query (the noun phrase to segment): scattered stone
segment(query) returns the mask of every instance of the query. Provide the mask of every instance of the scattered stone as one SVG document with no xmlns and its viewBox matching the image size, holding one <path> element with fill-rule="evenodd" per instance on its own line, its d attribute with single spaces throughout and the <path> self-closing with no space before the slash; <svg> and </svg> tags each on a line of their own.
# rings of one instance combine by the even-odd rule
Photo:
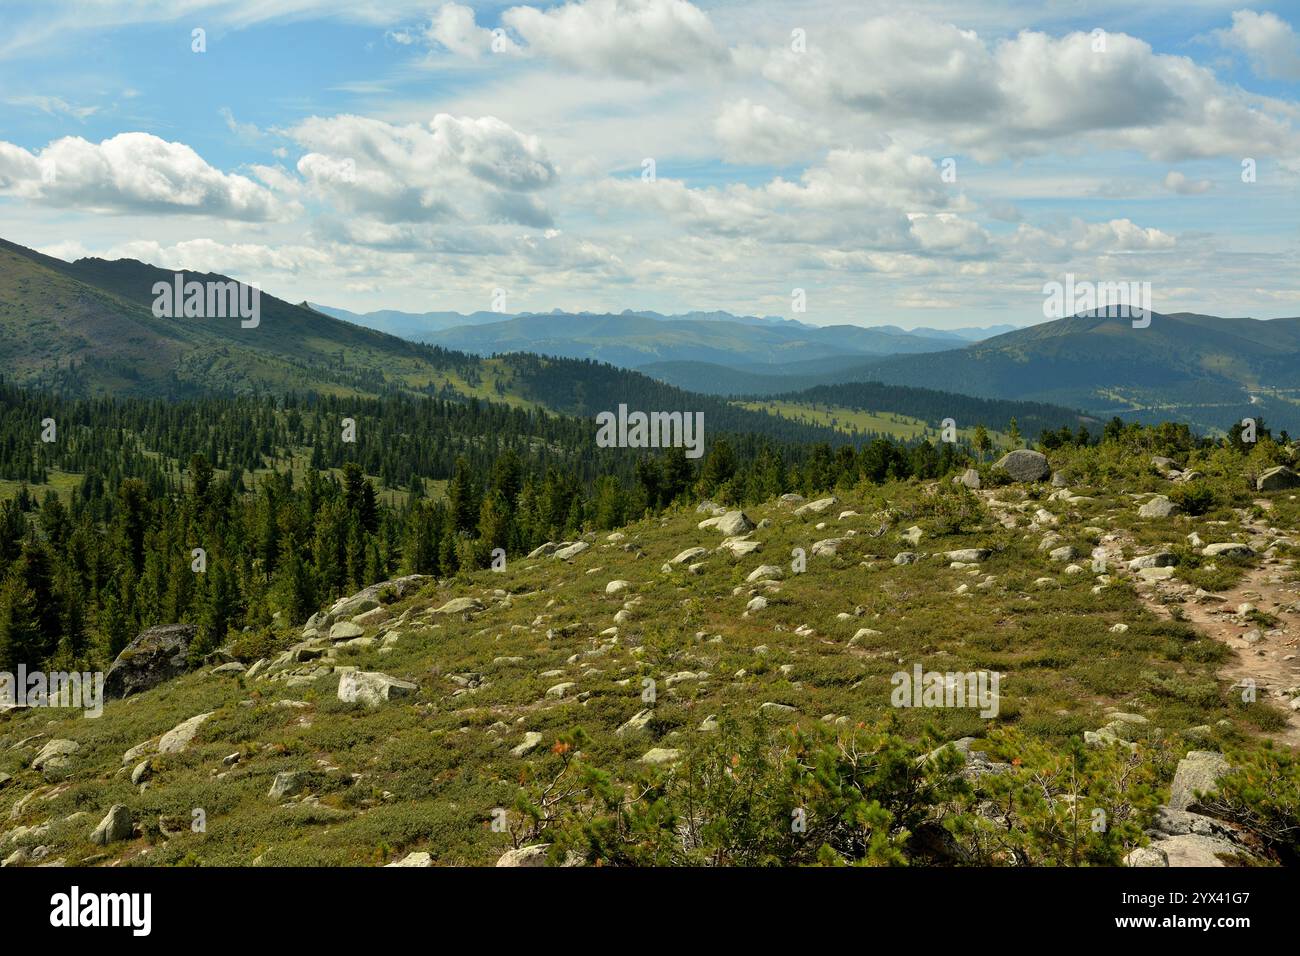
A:
<svg viewBox="0 0 1300 956">
<path fill-rule="evenodd" d="M 1168 805 L 1175 810 L 1198 810 L 1199 802 L 1194 794 L 1198 791 L 1208 794 L 1217 793 L 1217 780 L 1231 770 L 1230 766 L 1223 754 L 1212 751 L 1191 751 L 1178 763 L 1171 787 Z"/>
<path fill-rule="evenodd" d="M 1178 514 L 1181 510 L 1180 506 L 1164 496 L 1155 496 L 1139 508 L 1139 516 L 1150 518 L 1163 518 Z"/>
<path fill-rule="evenodd" d="M 1008 453 L 992 466 L 995 470 L 1003 471 L 1016 482 L 1034 482 L 1046 479 L 1050 474 L 1050 467 L 1046 456 L 1038 452 L 1026 449 L 1019 449 Z"/>
<path fill-rule="evenodd" d="M 1300 487 L 1300 474 L 1285 466 L 1277 466 L 1266 471 L 1257 478 L 1256 487 L 1258 491 L 1273 491 L 1290 489 Z"/>
<path fill-rule="evenodd" d="M 523 742 L 510 750 L 511 754 L 516 757 L 522 758 L 531 752 L 539 746 L 543 740 L 543 736 L 540 732 L 530 731 L 525 733 Z"/>
<path fill-rule="evenodd" d="M 308 773 L 301 771 L 289 771 L 277 773 L 268 794 L 269 798 L 277 800 L 296 795 L 304 790 L 308 781 Z"/>
<path fill-rule="evenodd" d="M 447 615 L 475 613 L 484 609 L 483 603 L 476 597 L 459 597 L 451 600 L 432 611 L 433 614 Z"/>
<path fill-rule="evenodd" d="M 398 867 L 432 867 L 433 863 L 431 855 L 427 852 L 412 852 L 401 860 L 386 865 L 387 868 Z"/>
<path fill-rule="evenodd" d="M 337 694 L 339 700 L 346 703 L 360 703 L 369 707 L 377 707 L 389 700 L 414 694 L 418 689 L 416 684 L 398 679 L 379 672 L 350 671 L 341 674 Z"/>
<path fill-rule="evenodd" d="M 36 756 L 31 763 L 32 770 L 54 770 L 66 768 L 71 762 L 71 757 L 80 750 L 80 744 L 72 740 L 60 739 L 55 739 L 48 742 Z"/>
<path fill-rule="evenodd" d="M 656 747 L 648 751 L 639 758 L 640 762 L 653 765 L 661 765 L 674 763 L 680 759 L 681 755 L 680 750 L 671 748 L 660 748 Z"/>
<path fill-rule="evenodd" d="M 118 804 L 113 806 L 99 824 L 90 835 L 90 841 L 96 845 L 105 846 L 111 843 L 128 839 L 133 835 L 134 829 L 130 811 L 123 805 Z"/>
<path fill-rule="evenodd" d="M 107 699 L 118 699 L 142 692 L 187 672 L 189 647 L 198 629 L 192 624 L 170 624 L 147 628 L 120 652 L 104 678 L 104 694 Z"/>
</svg>

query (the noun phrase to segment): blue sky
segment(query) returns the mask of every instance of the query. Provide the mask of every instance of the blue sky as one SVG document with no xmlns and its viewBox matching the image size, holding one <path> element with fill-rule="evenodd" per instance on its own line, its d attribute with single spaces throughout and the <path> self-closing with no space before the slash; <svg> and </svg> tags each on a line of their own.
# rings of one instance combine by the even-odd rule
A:
<svg viewBox="0 0 1300 956">
<path fill-rule="evenodd" d="M 0 4 L 0 236 L 67 258 L 132 256 L 167 267 L 222 271 L 281 296 L 354 309 L 477 310 L 504 289 L 509 310 L 721 309 L 831 323 L 953 326 L 1041 321 L 1042 285 L 1068 273 L 1096 282 L 1150 280 L 1157 310 L 1271 317 L 1300 314 L 1300 51 L 1294 14 L 1283 4 L 1182 4 L 1058 3 L 690 3 L 685 0 L 579 0 L 566 4 L 346 3 L 333 0 L 130 0 L 84 3 L 50 0 Z M 804 289 L 808 312 L 793 312 L 793 289 Z M 206 51 L 192 52 L 194 29 L 206 30 Z M 1244 158 L 1255 161 L 1255 182 L 1241 181 Z M 941 178 L 945 158 L 955 161 L 955 180 Z"/>
</svg>

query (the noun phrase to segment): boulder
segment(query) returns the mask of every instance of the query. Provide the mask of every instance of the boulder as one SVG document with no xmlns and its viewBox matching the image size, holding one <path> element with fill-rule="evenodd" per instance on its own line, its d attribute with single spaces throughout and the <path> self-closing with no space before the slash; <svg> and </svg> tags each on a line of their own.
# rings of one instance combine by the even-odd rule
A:
<svg viewBox="0 0 1300 956">
<path fill-rule="evenodd" d="M 630 585 L 629 581 L 619 579 L 608 582 L 605 589 L 605 595 L 610 596 L 616 595 L 627 589 Z"/>
<path fill-rule="evenodd" d="M 364 632 L 362 627 L 355 623 L 348 621 L 344 621 L 334 624 L 331 628 L 329 634 L 329 638 L 334 641 L 341 641 L 353 639 L 361 636 Z"/>
<path fill-rule="evenodd" d="M 648 751 L 639 758 L 640 762 L 653 765 L 661 765 L 673 763 L 680 759 L 681 753 L 679 749 L 665 748 L 660 748 L 656 747 Z"/>
<path fill-rule="evenodd" d="M 838 503 L 839 499 L 834 496 L 819 499 L 800 506 L 793 511 L 794 515 L 800 517 L 811 514 L 821 515 Z"/>
<path fill-rule="evenodd" d="M 1026 449 L 1020 449 L 1009 452 L 993 465 L 994 469 L 1004 472 L 1016 482 L 1034 482 L 1046 479 L 1050 474 L 1050 467 L 1047 457 L 1041 453 Z"/>
<path fill-rule="evenodd" d="M 147 628 L 120 652 L 104 678 L 104 694 L 107 699 L 123 698 L 149 689 L 163 682 L 182 675 L 188 670 L 188 651 L 198 629 L 192 624 L 170 624 Z"/>
<path fill-rule="evenodd" d="M 968 468 L 961 475 L 954 476 L 952 483 L 962 485 L 971 490 L 978 490 L 980 487 L 980 479 L 979 472 L 973 468 Z"/>
<path fill-rule="evenodd" d="M 301 771 L 277 772 L 268 794 L 269 798 L 277 800 L 296 795 L 304 790 L 308 781 L 308 773 Z"/>
<path fill-rule="evenodd" d="M 1128 568 L 1132 571 L 1140 571 L 1144 569 L 1172 567 L 1178 563 L 1178 557 L 1174 552 L 1163 551 L 1137 557 L 1128 562 Z"/>
<path fill-rule="evenodd" d="M 711 528 L 716 530 L 727 536 L 735 536 L 742 535 L 754 530 L 755 525 L 743 511 L 730 511 L 720 516 L 707 519 L 699 523 L 698 528 L 704 530 Z"/>
<path fill-rule="evenodd" d="M 419 689 L 416 684 L 398 679 L 379 672 L 352 671 L 341 674 L 338 689 L 338 699 L 346 703 L 360 703 L 369 707 L 377 707 L 389 700 L 413 694 Z"/>
<path fill-rule="evenodd" d="M 90 841 L 95 844 L 103 846 L 116 842 L 128 839 L 133 835 L 134 828 L 130 811 L 124 806 L 119 804 L 113 806 L 99 824 L 90 835 Z"/>
<path fill-rule="evenodd" d="M 72 740 L 60 739 L 54 739 L 47 743 L 32 761 L 31 768 L 37 770 L 53 770 L 65 768 L 70 764 L 72 755 L 80 751 L 80 744 Z"/>
<path fill-rule="evenodd" d="M 1222 542 L 1205 546 L 1202 551 L 1203 556 L 1210 557 L 1235 557 L 1248 558 L 1255 555 L 1255 551 L 1248 545 L 1235 542 Z"/>
<path fill-rule="evenodd" d="M 1300 487 L 1300 474 L 1285 466 L 1277 466 L 1266 471 L 1257 478 L 1256 487 L 1258 491 L 1271 491 L 1291 489 Z"/>
<path fill-rule="evenodd" d="M 1211 751 L 1191 751 L 1177 765 L 1170 793 L 1169 806 L 1176 810 L 1195 810 L 1200 803 L 1195 795 L 1197 791 L 1209 794 L 1217 793 L 1217 779 L 1227 773 L 1231 768 L 1223 754 Z"/>
<path fill-rule="evenodd" d="M 398 867 L 432 867 L 433 863 L 431 855 L 427 852 L 414 852 L 409 854 L 401 860 L 386 864 L 387 868 Z"/>
<path fill-rule="evenodd" d="M 158 743 L 157 752 L 161 754 L 168 754 L 179 753 L 185 750 L 193 740 L 202 724 L 212 716 L 212 712 L 197 715 L 184 721 L 162 736 Z"/>
<path fill-rule="evenodd" d="M 384 604 L 403 599 L 416 592 L 431 578 L 427 575 L 412 574 L 372 585 L 355 594 L 337 601 L 329 610 L 329 616 L 334 619 L 349 618 Z"/>
<path fill-rule="evenodd" d="M 578 541 L 555 551 L 553 557 L 562 560 L 569 560 L 589 549 L 590 545 L 584 541 Z"/>
<path fill-rule="evenodd" d="M 1172 516 L 1181 511 L 1181 507 L 1165 496 L 1155 496 L 1145 503 L 1139 509 L 1139 516 L 1150 518 L 1160 518 Z"/>
<path fill-rule="evenodd" d="M 977 563 L 987 560 L 992 553 L 990 549 L 984 548 L 969 548 L 949 551 L 944 553 L 944 558 L 950 562 Z"/>
<path fill-rule="evenodd" d="M 708 554 L 707 548 L 699 547 L 694 547 L 683 551 L 671 559 L 669 564 L 676 565 L 680 565 L 688 562 Z"/>
<path fill-rule="evenodd" d="M 436 609 L 432 613 L 445 615 L 466 614 L 483 610 L 485 605 L 477 598 L 473 597 L 454 598 Z"/>
<path fill-rule="evenodd" d="M 546 867 L 550 844 L 538 844 L 506 851 L 496 862 L 496 867 Z"/>
<path fill-rule="evenodd" d="M 644 709 L 639 711 L 616 729 L 615 733 L 619 736 L 630 733 L 635 733 L 646 729 L 649 725 L 653 717 L 653 709 Z"/>
<path fill-rule="evenodd" d="M 510 751 L 513 756 L 521 758 L 525 756 L 541 744 L 544 738 L 540 732 L 529 731 L 524 734 L 524 740 Z"/>
<path fill-rule="evenodd" d="M 772 565 L 762 565 L 757 568 L 746 577 L 747 583 L 753 583 L 762 580 L 776 580 L 784 577 L 784 570 L 780 566 Z"/>
</svg>

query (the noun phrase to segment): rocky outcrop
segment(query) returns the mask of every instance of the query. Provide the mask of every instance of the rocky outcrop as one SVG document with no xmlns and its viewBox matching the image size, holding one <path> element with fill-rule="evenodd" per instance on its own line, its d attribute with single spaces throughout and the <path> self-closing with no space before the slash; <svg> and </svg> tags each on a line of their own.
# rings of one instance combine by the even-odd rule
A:
<svg viewBox="0 0 1300 956">
<path fill-rule="evenodd" d="M 1004 472 L 1013 480 L 1019 482 L 1034 482 L 1048 479 L 1051 470 L 1046 456 L 1041 453 L 1026 449 L 1018 449 L 1008 453 L 992 466 L 995 470 Z"/>
<path fill-rule="evenodd" d="M 359 703 L 369 707 L 377 707 L 390 700 L 414 694 L 418 689 L 416 684 L 398 679 L 379 672 L 348 671 L 341 675 L 337 695 L 339 700 L 345 703 Z"/>
<path fill-rule="evenodd" d="M 1300 475 L 1287 466 L 1279 466 L 1267 470 L 1256 479 L 1256 490 L 1261 491 L 1273 491 L 1300 488 Z"/>
<path fill-rule="evenodd" d="M 185 673 L 188 669 L 188 652 L 197 630 L 193 624 L 170 624 L 151 627 L 142 632 L 118 655 L 105 676 L 104 694 L 107 699 L 118 699 L 142 692 Z"/>
</svg>

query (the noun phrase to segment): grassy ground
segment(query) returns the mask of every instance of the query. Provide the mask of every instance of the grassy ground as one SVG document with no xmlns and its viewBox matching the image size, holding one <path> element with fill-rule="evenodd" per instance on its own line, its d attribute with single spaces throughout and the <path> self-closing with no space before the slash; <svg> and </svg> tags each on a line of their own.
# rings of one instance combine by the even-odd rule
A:
<svg viewBox="0 0 1300 956">
<path fill-rule="evenodd" d="M 1079 483 L 1072 491 L 1092 501 L 1048 500 L 1050 489 L 995 488 L 993 504 L 966 498 L 955 521 L 952 500 L 912 483 L 847 491 L 825 515 L 802 518 L 775 501 L 749 510 L 762 550 L 740 559 L 721 549 L 665 573 L 661 566 L 687 547 L 717 548 L 721 535 L 695 527 L 704 516 L 685 509 L 623 529 L 623 540 L 591 535 L 592 547 L 572 560 L 514 558 L 505 570 L 434 583 L 365 623 L 366 636 L 397 639 L 392 647 L 337 647 L 334 658 L 298 667 L 300 684 L 196 672 L 127 701 L 110 702 L 99 720 L 37 711 L 0 718 L 0 770 L 15 777 L 0 793 L 0 816 L 8 825 L 51 826 L 0 847 L 43 844 L 69 863 L 359 865 L 387 862 L 409 851 L 428 850 L 439 863 L 491 863 L 508 844 L 490 825 L 494 809 L 512 807 L 520 787 L 551 772 L 556 737 L 580 727 L 586 732 L 585 756 L 620 780 L 632 780 L 651 747 L 689 749 L 709 715 L 754 715 L 765 701 L 797 709 L 772 725 L 840 718 L 868 723 L 894 712 L 909 736 L 930 725 L 943 737 L 980 736 L 1008 723 L 1054 745 L 1106 723 L 1110 708 L 1144 714 L 1155 734 L 1187 734 L 1188 745 L 1211 749 L 1256 733 L 1215 673 L 1230 651 L 1190 626 L 1149 613 L 1125 574 L 1098 591 L 1086 557 L 1103 532 L 1133 535 L 1136 553 L 1195 531 L 1215 541 L 1214 517 L 1138 520 L 1133 493 L 1164 480 L 1137 471 L 1117 482 Z M 1000 713 L 989 722 L 970 709 L 900 710 L 890 707 L 891 675 L 915 664 L 938 671 L 997 670 L 1003 674 Z M 417 683 L 416 695 L 368 710 L 337 701 L 335 664 L 383 672 Z M 186 752 L 154 759 L 153 776 L 142 789 L 131 785 L 123 752 L 198 713 L 213 713 Z M 126 804 L 146 835 L 102 849 L 87 841 L 91 829 L 114 803 Z M 1057 516 L 1055 531 L 1084 554 L 1078 574 L 1037 547 L 1045 529 L 1030 525 L 1039 507 Z M 36 751 L 53 737 L 82 744 L 69 769 L 40 773 L 27 767 Z M 305 796 L 276 801 L 266 795 L 277 772 L 308 773 Z M 619 736 L 615 730 L 643 706 L 646 679 L 656 682 L 657 701 L 647 729 Z M 955 570 L 937 554 L 971 546 L 993 550 L 987 561 Z M 468 615 L 437 615 L 432 609 L 465 595 L 480 598 L 485 609 Z M 779 565 L 784 575 L 775 588 L 745 583 L 759 564 Z M 538 749 L 523 757 L 510 754 L 529 730 L 542 734 Z M 843 538 L 834 556 L 811 555 L 815 541 Z M 915 523 L 925 534 L 916 547 L 899 540 L 899 532 Z M 903 549 L 930 555 L 901 567 L 891 560 Z M 806 573 L 791 570 L 794 549 L 808 553 Z M 747 601 L 765 593 L 769 606 L 746 616 Z M 206 815 L 206 833 L 189 829 L 196 808 Z M 612 580 L 631 582 L 624 593 L 605 595 Z M 567 681 L 575 685 L 561 698 L 547 690 Z M 1289 519 L 1295 504 L 1277 495 Z"/>
</svg>

